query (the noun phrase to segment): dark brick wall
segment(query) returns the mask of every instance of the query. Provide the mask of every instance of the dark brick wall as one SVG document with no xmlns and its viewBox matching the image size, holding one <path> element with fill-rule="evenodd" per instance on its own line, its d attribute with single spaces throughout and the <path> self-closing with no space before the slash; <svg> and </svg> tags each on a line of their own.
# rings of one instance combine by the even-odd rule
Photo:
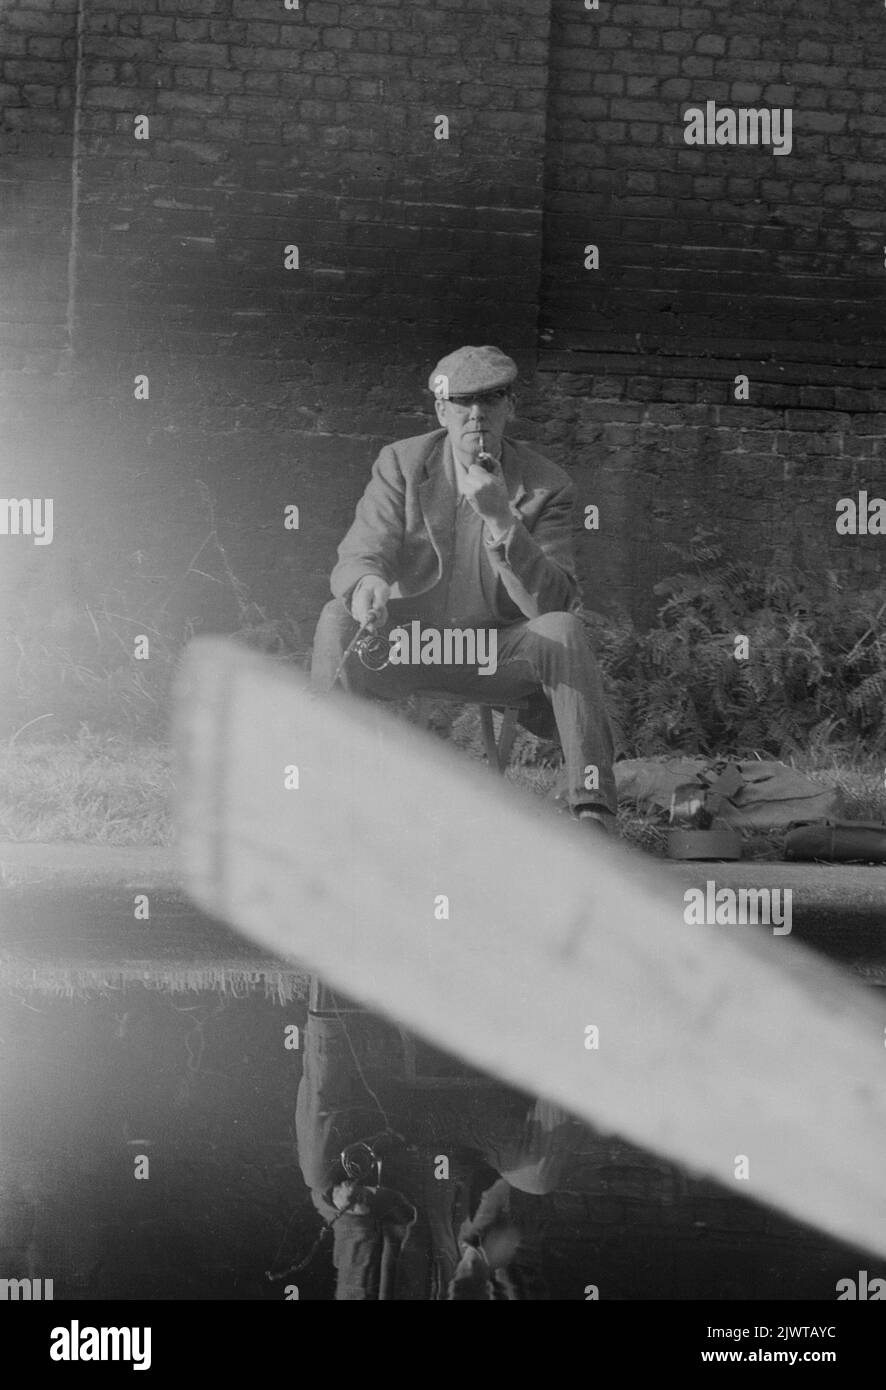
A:
<svg viewBox="0 0 886 1390">
<path fill-rule="evenodd" d="M 2 239 L 0 243 L 3 289 L 0 313 L 0 395 L 5 419 L 33 404 L 38 409 L 57 393 L 70 345 L 68 329 L 68 261 L 71 221 L 71 166 L 74 58 L 76 47 L 76 0 L 53 0 L 31 9 L 6 0 L 0 18 L 0 104 L 3 140 L 0 167 L 0 204 L 2 208 Z"/>
<path fill-rule="evenodd" d="M 846 584 L 867 587 L 883 582 L 882 536 L 837 536 L 835 528 L 836 499 L 866 490 L 873 496 L 884 496 L 883 467 L 886 460 L 886 393 L 879 370 L 800 361 L 751 365 L 745 362 L 606 352 L 543 353 L 539 394 L 529 407 L 542 448 L 572 471 L 581 505 L 594 502 L 600 509 L 599 532 L 575 531 L 587 601 L 604 610 L 621 603 L 642 623 L 652 621 L 660 601 L 652 586 L 682 566 L 667 543 L 685 544 L 698 528 L 719 529 L 728 553 L 766 563 L 778 557 L 811 573 L 828 566 L 843 574 Z M 739 403 L 734 400 L 734 376 L 739 372 L 750 373 L 750 401 Z"/>
<path fill-rule="evenodd" d="M 50 171 L 63 193 L 56 225 L 62 255 L 51 286 L 53 314 L 71 327 L 73 374 L 58 418 L 25 409 L 13 382 L 11 412 L 16 420 L 11 489 L 24 471 L 57 498 L 53 560 L 15 542 L 23 566 L 65 577 L 65 600 L 85 601 L 112 562 L 142 564 L 159 579 L 182 572 L 211 525 L 199 484 L 210 494 L 232 570 L 270 612 L 286 608 L 309 628 L 328 590 L 328 572 L 374 454 L 384 440 L 430 427 L 422 389 L 431 365 L 458 341 L 503 341 L 525 363 L 533 361 L 540 268 L 549 0 L 427 7 L 399 0 L 366 5 L 310 0 L 289 12 L 280 0 L 81 0 L 82 60 L 76 67 L 71 8 L 56 15 L 46 0 L 7 13 L 7 29 L 26 54 L 48 31 L 65 33 L 54 62 L 34 51 L 27 68 L 9 70 L 53 100 Z M 22 186 L 37 197 L 34 152 L 49 138 L 30 86 L 7 95 L 14 126 L 21 124 Z M 24 221 L 12 229 L 23 258 L 20 315 L 42 312 Z M 207 584 L 199 599 L 206 621 L 224 624 L 237 618 L 232 587 Z M 76 251 L 69 285 L 66 259 L 73 151 L 76 156 Z M 283 530 L 283 507 L 300 506 L 301 532 Z M 149 376 L 149 400 L 134 399 L 135 375 Z M 70 112 L 75 86 L 79 93 L 79 129 L 73 140 Z M 284 247 L 298 246 L 299 269 L 284 269 Z M 149 140 L 134 138 L 137 115 L 149 117 Z M 449 140 L 434 138 L 439 115 L 449 119 Z"/>
<path fill-rule="evenodd" d="M 643 620 L 654 613 L 653 584 L 676 565 L 663 542 L 684 542 L 699 525 L 720 526 L 731 551 L 765 560 L 776 551 L 813 568 L 827 562 L 863 585 L 878 581 L 882 566 L 878 537 L 837 537 L 834 528 L 836 499 L 866 487 L 876 495 L 883 462 L 886 395 L 880 368 L 886 336 L 882 141 L 886 126 L 886 32 L 881 11 L 845 0 L 710 0 L 652 5 L 601 1 L 598 12 L 553 0 L 539 395 L 532 408 L 541 440 L 553 455 L 573 468 L 581 499 L 601 505 L 601 533 L 580 536 L 588 596 L 599 604 L 616 597 Z M 792 153 L 776 157 L 768 147 L 687 147 L 682 113 L 711 99 L 721 106 L 793 108 Z M 585 245 L 599 246 L 600 269 L 584 269 Z M 735 401 L 737 374 L 749 376 L 749 401 Z"/>
<path fill-rule="evenodd" d="M 69 281 L 72 216 L 72 157 L 77 36 L 76 0 L 33 0 L 28 6 L 9 0 L 0 9 L 0 279 L 0 490 L 4 497 L 43 497 L 76 496 L 78 489 L 70 478 L 72 425 L 70 385 L 73 362 Z M 0 537 L 0 609 L 19 632 L 28 618 L 45 640 L 45 623 L 65 605 L 71 586 L 73 547 L 60 544 L 37 548 L 28 537 Z M 0 644 L 0 666 L 9 674 L 19 659 L 20 649 L 12 642 Z"/>
<path fill-rule="evenodd" d="M 601 533 L 575 531 L 589 598 L 602 606 L 616 598 L 645 620 L 653 612 L 652 584 L 675 563 L 662 546 L 716 520 L 733 548 L 764 559 L 776 544 L 801 562 L 827 560 L 867 584 L 878 577 L 878 539 L 835 536 L 835 498 L 876 483 L 884 439 L 882 162 L 885 38 L 880 13 L 841 1 L 635 5 L 602 0 L 599 12 L 562 0 L 437 4 L 306 1 L 296 12 L 273 0 L 10 0 L 0 16 L 4 121 L 2 253 L 9 291 L 0 315 L 6 452 L 2 492 L 56 497 L 56 541 L 49 549 L 5 537 L 6 577 L 28 612 L 73 635 L 91 630 L 84 608 L 128 572 L 180 618 L 226 627 L 243 616 L 230 573 L 270 615 L 292 614 L 309 638 L 336 549 L 380 444 L 431 425 L 421 383 L 436 358 L 459 341 L 498 341 L 518 357 L 524 374 L 520 430 L 573 470 L 581 502 L 602 506 Z M 711 98 L 723 104 L 792 105 L 793 153 L 684 146 L 682 112 Z M 283 530 L 285 504 L 300 506 L 301 531 Z M 734 401 L 733 377 L 750 376 L 750 401 Z M 601 269 L 583 270 L 586 243 L 600 246 Z M 149 376 L 150 399 L 134 400 L 133 377 Z M 300 269 L 283 269 L 285 245 L 299 246 Z M 150 118 L 150 140 L 134 139 L 134 116 Z M 450 141 L 434 140 L 436 116 L 449 116 Z"/>
<path fill-rule="evenodd" d="M 281 361 L 300 389 L 291 405 L 315 418 L 317 402 L 307 373 L 294 371 L 326 351 L 357 348 L 362 366 L 369 346 L 391 355 L 418 338 L 422 351 L 483 324 L 532 347 L 536 312 L 546 75 L 546 0 L 493 4 L 480 13 L 395 3 L 364 5 L 307 0 L 299 11 L 285 11 L 280 0 L 163 0 L 148 8 L 138 0 L 87 0 L 83 142 L 85 187 L 81 304 L 88 347 L 127 353 L 141 350 L 267 362 L 267 376 L 276 384 Z M 151 116 L 151 139 L 133 140 L 133 114 Z M 283 248 L 299 245 L 301 269 L 283 270 Z M 449 140 L 433 138 L 437 114 L 450 120 Z M 329 402 L 337 419 L 344 401 Z"/>
<path fill-rule="evenodd" d="M 777 350 L 797 341 L 881 348 L 886 337 L 883 255 L 882 141 L 886 126 L 886 33 L 881 8 L 848 0 L 710 0 L 652 5 L 603 0 L 595 13 L 555 0 L 553 14 L 543 322 L 553 333 L 553 346 L 569 346 L 573 335 L 618 333 L 626 344 L 675 336 L 697 353 L 713 339 Z M 767 147 L 687 146 L 682 113 L 709 100 L 728 106 L 793 108 L 793 148 L 778 157 Z M 585 244 L 600 246 L 600 270 L 583 269 Z"/>
</svg>

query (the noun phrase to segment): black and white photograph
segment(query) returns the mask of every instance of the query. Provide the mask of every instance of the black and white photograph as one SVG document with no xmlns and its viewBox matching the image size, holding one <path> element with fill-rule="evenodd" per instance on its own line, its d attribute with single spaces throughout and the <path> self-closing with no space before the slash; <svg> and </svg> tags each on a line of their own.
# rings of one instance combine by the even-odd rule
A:
<svg viewBox="0 0 886 1390">
<path fill-rule="evenodd" d="M 878 1324 L 876 1312 L 843 1305 L 886 1301 L 886 6 L 868 0 L 0 0 L 0 1304 L 25 1368 L 173 1372 L 182 1331 L 227 1366 L 218 1328 L 196 1305 L 230 1303 L 229 1338 L 270 1337 L 268 1356 L 331 1325 L 305 1303 L 469 1301 L 585 1302 L 574 1332 L 634 1369 L 817 1363 L 850 1372 Z"/>
</svg>

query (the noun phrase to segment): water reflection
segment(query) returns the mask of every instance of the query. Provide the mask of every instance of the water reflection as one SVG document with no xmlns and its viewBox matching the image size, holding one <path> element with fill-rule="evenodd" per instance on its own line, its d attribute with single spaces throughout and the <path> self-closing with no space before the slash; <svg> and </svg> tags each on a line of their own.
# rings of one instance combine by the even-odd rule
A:
<svg viewBox="0 0 886 1390">
<path fill-rule="evenodd" d="M 296 1106 L 297 1149 L 302 1175 L 331 1240 L 318 1242 L 315 1256 L 329 1249 L 336 1274 L 335 1299 L 508 1299 L 546 1297 L 539 1248 L 539 1197 L 556 1189 L 569 1154 L 575 1154 L 578 1125 L 557 1105 L 516 1093 L 416 1042 L 409 1035 L 340 1000 L 315 980 L 304 1040 L 303 1069 Z"/>
<path fill-rule="evenodd" d="M 863 1266 L 857 1254 L 621 1140 L 572 1120 L 555 1105 L 492 1080 L 278 962 L 261 959 L 179 903 L 153 902 L 150 930 L 132 923 L 131 903 L 38 897 L 6 902 L 0 968 L 0 1280 L 52 1279 L 55 1299 L 281 1300 L 501 1300 L 834 1298 L 836 1281 Z"/>
</svg>

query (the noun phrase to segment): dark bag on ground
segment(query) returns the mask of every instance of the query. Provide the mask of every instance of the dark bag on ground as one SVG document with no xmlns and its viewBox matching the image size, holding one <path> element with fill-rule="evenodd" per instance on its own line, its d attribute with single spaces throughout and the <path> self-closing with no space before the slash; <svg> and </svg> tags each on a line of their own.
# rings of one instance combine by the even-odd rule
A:
<svg viewBox="0 0 886 1390">
<path fill-rule="evenodd" d="M 784 842 L 784 859 L 789 860 L 818 860 L 828 862 L 853 862 L 886 863 L 886 824 L 872 821 L 827 820 L 799 821 L 789 825 Z"/>
</svg>

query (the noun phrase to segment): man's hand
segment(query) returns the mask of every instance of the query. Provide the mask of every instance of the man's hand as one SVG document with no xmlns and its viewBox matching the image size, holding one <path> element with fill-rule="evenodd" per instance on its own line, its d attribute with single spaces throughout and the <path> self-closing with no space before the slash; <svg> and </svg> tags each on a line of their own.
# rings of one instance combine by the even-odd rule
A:
<svg viewBox="0 0 886 1390">
<path fill-rule="evenodd" d="M 391 586 L 379 576 L 365 576 L 354 589 L 351 608 L 352 615 L 362 627 L 370 620 L 370 615 L 374 615 L 374 627 L 383 626 L 387 620 L 387 604 L 390 594 Z"/>
<path fill-rule="evenodd" d="M 351 1181 L 335 1184 L 332 1195 L 333 1204 L 339 1212 L 349 1211 L 355 1215 L 366 1215 L 370 1211 L 367 1189 L 361 1184 Z"/>
<path fill-rule="evenodd" d="M 462 474 L 462 489 L 469 503 L 495 534 L 505 533 L 515 521 L 510 509 L 509 496 L 503 479 L 499 472 L 488 473 L 479 463 L 472 463 Z"/>
</svg>

